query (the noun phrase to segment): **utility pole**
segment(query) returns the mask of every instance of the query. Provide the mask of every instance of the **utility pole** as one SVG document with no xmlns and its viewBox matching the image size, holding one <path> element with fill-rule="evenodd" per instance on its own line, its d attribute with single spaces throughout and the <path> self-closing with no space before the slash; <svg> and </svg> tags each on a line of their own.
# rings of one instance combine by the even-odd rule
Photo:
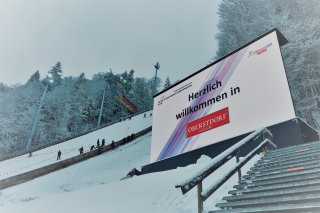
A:
<svg viewBox="0 0 320 213">
<path fill-rule="evenodd" d="M 154 64 L 155 70 L 155 76 L 153 90 L 153 95 L 155 95 L 157 91 L 156 92 L 157 87 L 156 89 L 157 85 L 156 87 L 157 83 L 157 72 L 160 68 L 160 66 L 159 62 L 156 62 L 155 66 Z"/>
<path fill-rule="evenodd" d="M 98 123 L 97 127 L 100 127 L 102 114 L 104 104 L 106 89 L 107 83 L 106 83 L 104 88 L 103 97 L 101 103 L 99 116 Z"/>
<path fill-rule="evenodd" d="M 35 118 L 33 122 L 31 133 L 27 142 L 26 149 L 27 152 L 31 151 L 30 150 L 31 145 L 34 133 L 36 129 L 37 124 L 41 109 L 43 104 L 44 98 L 48 88 L 48 85 L 46 85 L 45 89 L 42 96 L 39 107 L 36 114 Z"/>
</svg>

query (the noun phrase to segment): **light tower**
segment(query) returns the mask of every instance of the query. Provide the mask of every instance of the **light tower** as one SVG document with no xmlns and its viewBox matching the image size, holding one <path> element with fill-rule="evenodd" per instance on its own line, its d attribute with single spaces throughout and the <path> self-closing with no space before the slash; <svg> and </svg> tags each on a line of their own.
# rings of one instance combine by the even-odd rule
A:
<svg viewBox="0 0 320 213">
<path fill-rule="evenodd" d="M 27 153 L 28 152 L 30 151 L 31 143 L 32 145 L 32 140 L 34 133 L 35 132 L 39 117 L 40 113 L 44 100 L 46 93 L 48 89 L 48 87 L 52 82 L 53 84 L 53 80 L 51 79 L 50 78 L 44 90 L 43 94 L 41 98 L 40 104 L 35 117 L 33 121 L 31 132 L 27 142 L 26 149 Z"/>
<path fill-rule="evenodd" d="M 153 95 L 155 95 L 157 91 L 156 92 L 157 87 L 156 89 L 157 85 L 156 87 L 157 83 L 157 72 L 160 68 L 160 66 L 159 62 L 156 62 L 155 66 L 154 64 L 155 70 L 155 76 L 153 88 Z"/>
</svg>

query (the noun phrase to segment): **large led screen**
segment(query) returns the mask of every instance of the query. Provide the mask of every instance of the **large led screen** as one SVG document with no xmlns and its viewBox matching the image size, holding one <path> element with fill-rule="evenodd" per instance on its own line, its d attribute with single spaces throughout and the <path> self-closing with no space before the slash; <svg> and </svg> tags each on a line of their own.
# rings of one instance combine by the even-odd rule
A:
<svg viewBox="0 0 320 213">
<path fill-rule="evenodd" d="M 256 41 L 212 65 L 195 74 L 166 91 L 158 94 L 154 98 L 151 156 L 150 162 L 155 162 L 219 142 L 246 133 L 253 131 L 261 127 L 265 127 L 295 118 L 295 114 L 278 41 L 275 30 Z"/>
</svg>

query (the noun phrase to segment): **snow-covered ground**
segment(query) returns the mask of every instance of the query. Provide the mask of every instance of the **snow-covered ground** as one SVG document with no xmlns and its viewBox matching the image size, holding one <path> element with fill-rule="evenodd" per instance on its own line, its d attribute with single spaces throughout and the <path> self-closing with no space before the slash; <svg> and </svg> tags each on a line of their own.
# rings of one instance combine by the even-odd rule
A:
<svg viewBox="0 0 320 213">
<path fill-rule="evenodd" d="M 159 172 L 140 176 L 120 181 L 133 167 L 140 169 L 142 165 L 148 164 L 150 156 L 151 140 L 151 132 L 130 143 L 111 151 L 72 166 L 18 185 L 0 191 L 0 213 L 36 213 L 40 212 L 53 213 L 67 213 L 71 212 L 84 213 L 92 212 L 99 213 L 125 213 L 129 212 L 138 213 L 164 213 L 186 213 L 197 212 L 197 203 L 196 188 L 192 189 L 188 194 L 182 195 L 180 189 L 176 189 L 175 185 L 179 183 L 192 174 L 200 167 L 208 163 L 211 159 L 205 156 L 201 157 L 197 164 L 164 172 Z M 214 209 L 214 205 L 221 200 L 222 196 L 227 194 L 227 193 L 237 181 L 237 174 L 223 186 L 205 202 L 205 211 Z M 235 158 L 223 166 L 204 182 L 204 188 L 213 181 L 224 174 L 225 168 L 235 163 Z M 93 132 L 91 136 L 94 144 L 96 138 L 103 138 L 98 130 L 95 135 Z M 243 174 L 250 167 L 249 163 L 243 171 Z M 12 169 L 20 163 L 12 163 Z M 33 158 L 41 158 L 41 155 L 35 156 Z M 252 164 L 259 156 L 258 156 L 250 163 Z M 147 123 L 147 119 L 142 121 Z"/>
<path fill-rule="evenodd" d="M 79 190 L 95 186 L 105 185 L 103 184 L 117 182 L 129 172 L 134 167 L 140 168 L 140 166 L 148 163 L 150 144 L 150 132 L 149 134 L 139 138 L 130 143 L 111 151 L 72 166 L 19 185 L 0 191 L 0 206 L 5 206 L 19 203 L 34 199 L 56 196 L 59 196 L 65 193 L 70 194 L 70 192 Z M 86 197 L 96 196 L 93 194 L 89 194 Z"/>
<path fill-rule="evenodd" d="M 207 162 L 210 158 L 206 157 L 202 157 L 198 164 L 194 164 L 190 166 L 164 172 L 160 172 L 136 177 L 122 181 L 119 180 L 126 175 L 128 171 L 135 167 L 140 169 L 140 166 L 148 163 L 150 155 L 150 149 L 151 133 L 137 139 L 132 143 L 112 151 L 67 168 L 10 188 L 1 191 L 0 196 L 0 209 L 1 213 L 28 213 L 41 212 L 52 213 L 56 212 L 65 213 L 69 212 L 86 213 L 91 210 L 97 213 L 101 212 L 119 213 L 132 212 L 137 213 L 164 212 L 175 213 L 196 212 L 197 206 L 196 187 L 187 194 L 183 196 L 180 190 L 175 188 L 176 184 L 181 182 L 186 177 L 194 172 L 198 167 Z M 205 210 L 212 210 L 215 203 L 221 200 L 222 196 L 227 194 L 237 180 L 237 175 L 235 175 L 211 197 L 205 203 Z M 232 160 L 230 163 L 221 168 L 209 179 L 205 181 L 204 186 L 215 179 L 222 175 L 225 168 L 234 163 Z"/>
<path fill-rule="evenodd" d="M 142 130 L 146 128 L 151 126 L 152 118 L 149 111 L 145 119 L 143 113 L 134 117 L 130 120 L 123 121 L 107 127 L 74 139 L 34 152 L 32 157 L 28 158 L 28 154 L 0 162 L 0 179 L 3 179 L 45 166 L 57 162 L 57 153 L 60 149 L 62 153 L 61 160 L 69 158 L 78 155 L 79 153 L 78 149 L 83 146 L 85 152 L 89 150 L 92 145 L 96 145 L 98 139 L 100 139 L 100 145 L 103 138 L 106 140 L 106 144 L 109 144 L 113 140 L 117 141 L 127 136 Z"/>
</svg>

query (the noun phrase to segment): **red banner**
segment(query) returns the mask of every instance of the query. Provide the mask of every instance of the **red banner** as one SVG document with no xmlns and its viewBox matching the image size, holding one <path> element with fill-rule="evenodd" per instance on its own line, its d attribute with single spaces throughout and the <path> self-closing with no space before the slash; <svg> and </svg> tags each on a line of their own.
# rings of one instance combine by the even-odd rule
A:
<svg viewBox="0 0 320 213">
<path fill-rule="evenodd" d="M 187 136 L 188 138 L 193 136 L 204 132 L 218 127 L 226 124 L 230 123 L 229 112 L 229 111 L 228 107 L 225 108 L 220 110 L 212 113 L 206 116 L 193 121 L 187 124 Z"/>
</svg>

